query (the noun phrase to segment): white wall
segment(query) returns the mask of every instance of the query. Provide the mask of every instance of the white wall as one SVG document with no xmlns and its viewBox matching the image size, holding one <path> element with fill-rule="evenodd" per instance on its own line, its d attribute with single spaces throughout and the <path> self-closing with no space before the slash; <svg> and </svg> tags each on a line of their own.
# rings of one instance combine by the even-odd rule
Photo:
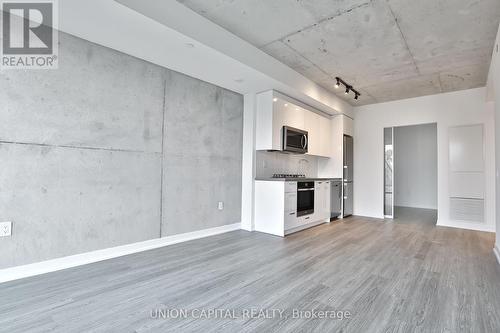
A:
<svg viewBox="0 0 500 333">
<path fill-rule="evenodd" d="M 494 137 L 494 109 L 492 103 L 485 103 L 486 88 L 468 90 L 365 106 L 355 108 L 354 137 L 354 214 L 359 215 L 383 218 L 383 127 L 404 126 L 429 123 L 437 123 L 438 139 L 438 224 L 478 230 L 495 231 L 495 217 L 494 158 L 495 154 Z M 485 205 L 486 211 L 484 223 L 476 224 L 449 220 L 448 148 L 448 130 L 450 126 L 466 125 L 468 124 L 483 124 L 485 131 L 485 172 L 486 182 Z"/>
<path fill-rule="evenodd" d="M 488 100 L 490 101 L 489 106 L 495 113 L 495 126 L 496 134 L 495 138 L 496 144 L 496 161 L 495 165 L 496 183 L 496 192 L 499 193 L 500 189 L 500 53 L 499 49 L 500 37 L 500 29 L 499 29 L 493 53 L 491 65 L 488 78 Z M 497 258 L 500 264 L 500 232 L 497 232 L 496 237 L 496 242 Z M 500 231 L 500 214 L 496 213 L 496 223 L 497 231 Z M 500 208 L 500 193 L 496 199 L 496 207 Z"/>
<path fill-rule="evenodd" d="M 492 106 L 495 111 L 495 115 L 496 147 L 496 169 L 496 193 L 500 193 L 500 54 L 497 47 L 496 52 L 494 56 L 495 60 L 495 66 L 494 70 L 495 74 L 495 101 Z M 497 212 L 496 217 L 497 234 L 496 235 L 496 243 L 497 255 L 500 255 L 500 231 L 500 213 Z M 497 195 L 496 205 L 497 209 L 500 208 L 500 194 Z M 500 32 L 497 38 L 497 45 L 500 43 Z M 499 261 L 500 263 L 500 257 L 497 257 Z"/>
<path fill-rule="evenodd" d="M 437 128 L 436 124 L 422 124 L 424 125 L 396 127 L 394 131 L 394 202 L 395 206 L 412 207 L 430 209 L 437 209 Z"/>
</svg>

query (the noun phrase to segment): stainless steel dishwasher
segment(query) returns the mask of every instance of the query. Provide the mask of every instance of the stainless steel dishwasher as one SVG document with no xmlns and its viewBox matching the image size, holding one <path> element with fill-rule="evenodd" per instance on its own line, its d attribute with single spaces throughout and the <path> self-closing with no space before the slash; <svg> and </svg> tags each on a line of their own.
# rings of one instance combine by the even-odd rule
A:
<svg viewBox="0 0 500 333">
<path fill-rule="evenodd" d="M 341 216 L 342 208 L 342 180 L 340 179 L 335 179 L 331 180 L 331 197 L 330 195 L 331 201 L 330 205 L 331 209 L 331 219 L 333 219 L 337 218 Z"/>
</svg>

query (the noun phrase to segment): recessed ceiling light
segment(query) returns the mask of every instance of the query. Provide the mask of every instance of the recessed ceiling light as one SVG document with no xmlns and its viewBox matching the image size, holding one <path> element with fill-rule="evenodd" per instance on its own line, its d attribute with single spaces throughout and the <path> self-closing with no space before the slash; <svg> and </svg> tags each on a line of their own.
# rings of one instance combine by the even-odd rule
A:
<svg viewBox="0 0 500 333">
<path fill-rule="evenodd" d="M 288 104 L 286 103 L 283 105 L 286 107 L 288 107 Z"/>
<path fill-rule="evenodd" d="M 278 99 L 277 98 L 273 98 L 273 102 L 277 102 Z"/>
</svg>

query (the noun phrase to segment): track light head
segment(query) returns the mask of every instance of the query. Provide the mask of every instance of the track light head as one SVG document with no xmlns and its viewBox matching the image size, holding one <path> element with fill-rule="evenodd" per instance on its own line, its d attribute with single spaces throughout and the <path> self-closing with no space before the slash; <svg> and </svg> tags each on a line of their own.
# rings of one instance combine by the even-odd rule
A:
<svg viewBox="0 0 500 333">
<path fill-rule="evenodd" d="M 335 88 L 339 88 L 342 84 L 342 86 L 345 86 L 345 95 L 349 95 L 351 91 L 353 92 L 354 96 L 354 100 L 358 100 L 361 95 L 354 87 L 350 85 L 343 80 L 339 77 L 335 77 L 336 81 Z"/>
</svg>

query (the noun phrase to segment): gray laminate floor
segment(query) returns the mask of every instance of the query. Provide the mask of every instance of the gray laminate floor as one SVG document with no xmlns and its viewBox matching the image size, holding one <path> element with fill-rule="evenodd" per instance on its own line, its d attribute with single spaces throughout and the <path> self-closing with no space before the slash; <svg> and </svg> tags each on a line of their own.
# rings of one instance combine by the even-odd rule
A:
<svg viewBox="0 0 500 333">
<path fill-rule="evenodd" d="M 431 209 L 427 209 L 408 207 L 394 206 L 394 222 L 404 224 L 415 224 L 431 226 L 435 226 L 437 222 L 437 210 Z"/>
<path fill-rule="evenodd" d="M 408 223 L 396 223 L 365 218 L 353 217 L 343 221 L 306 230 L 283 239 L 258 233 L 238 231 L 203 239 L 0 285 L 0 332 L 195 332 L 272 332 L 496 332 L 500 332 L 500 268 L 492 253 L 494 234 Z M 236 309 L 234 318 L 218 319 L 151 319 L 151 310 L 158 307 L 207 310 L 212 309 Z M 293 310 L 349 310 L 353 316 L 349 319 L 292 319 Z M 239 315 L 251 307 L 267 309 L 285 309 L 284 317 L 246 319 Z"/>
</svg>

